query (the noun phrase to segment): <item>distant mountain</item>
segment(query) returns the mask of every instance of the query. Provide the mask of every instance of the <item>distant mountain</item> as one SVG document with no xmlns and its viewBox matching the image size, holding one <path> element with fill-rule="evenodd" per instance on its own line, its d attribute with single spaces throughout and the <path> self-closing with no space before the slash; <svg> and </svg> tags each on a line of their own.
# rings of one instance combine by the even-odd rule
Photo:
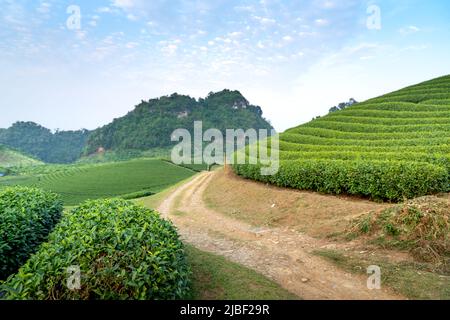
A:
<svg viewBox="0 0 450 320">
<path fill-rule="evenodd" d="M 272 129 L 271 124 L 262 117 L 263 112 L 259 106 L 251 105 L 239 91 L 224 90 L 216 93 L 210 93 L 206 98 L 197 100 L 185 95 L 174 94 L 147 101 L 143 101 L 132 111 L 123 117 L 116 119 L 111 123 L 92 132 L 89 136 L 85 152 L 87 154 L 91 154 L 101 150 L 148 150 L 154 148 L 168 147 L 174 144 L 170 139 L 172 133 L 175 129 L 184 128 L 192 132 L 194 121 L 201 120 L 205 129 L 216 128 L 225 133 L 225 129 Z"/>
<path fill-rule="evenodd" d="M 53 133 L 48 129 L 41 126 L 33 122 L 17 122 L 7 129 L 0 129 L 0 144 L 8 146 L 14 149 L 37 158 L 48 163 L 68 163 L 76 161 L 81 155 L 90 132 L 86 130 L 72 131 L 58 131 Z"/>
</svg>

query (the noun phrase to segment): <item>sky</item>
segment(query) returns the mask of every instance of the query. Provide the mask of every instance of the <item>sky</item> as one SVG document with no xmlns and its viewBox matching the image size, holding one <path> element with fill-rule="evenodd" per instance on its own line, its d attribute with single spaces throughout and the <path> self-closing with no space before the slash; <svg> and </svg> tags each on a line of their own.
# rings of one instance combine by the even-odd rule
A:
<svg viewBox="0 0 450 320">
<path fill-rule="evenodd" d="M 33 121 L 54 130 L 94 129 L 130 112 L 140 101 L 174 93 L 185 94 L 198 98 L 223 89 L 239 90 L 251 103 L 262 107 L 264 114 L 279 132 L 309 121 L 314 117 L 326 114 L 329 108 L 350 98 L 361 101 L 413 84 L 450 73 L 450 0 L 386 0 L 368 1 L 346 0 L 119 0 L 40 0 L 0 0 L 0 128 L 5 128 L 17 121 Z"/>
</svg>

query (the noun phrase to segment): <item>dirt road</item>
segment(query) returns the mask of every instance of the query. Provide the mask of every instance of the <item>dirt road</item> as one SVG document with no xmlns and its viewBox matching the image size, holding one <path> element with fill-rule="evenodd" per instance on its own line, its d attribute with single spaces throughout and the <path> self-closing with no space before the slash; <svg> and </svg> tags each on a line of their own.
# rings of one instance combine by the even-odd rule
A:
<svg viewBox="0 0 450 320">
<path fill-rule="evenodd" d="M 176 189 L 162 202 L 158 209 L 165 217 L 171 219 L 178 227 L 183 240 L 205 251 L 212 252 L 226 257 L 232 261 L 239 263 L 257 271 L 278 283 L 286 289 L 304 299 L 403 299 L 385 288 L 379 290 L 367 290 L 367 277 L 351 274 L 341 270 L 319 257 L 312 254 L 313 250 L 327 247 L 331 244 L 288 229 L 266 228 L 257 228 L 245 223 L 223 215 L 208 208 L 203 201 L 203 192 L 216 173 L 212 172 L 205 172 L 200 174 L 192 180 Z"/>
</svg>

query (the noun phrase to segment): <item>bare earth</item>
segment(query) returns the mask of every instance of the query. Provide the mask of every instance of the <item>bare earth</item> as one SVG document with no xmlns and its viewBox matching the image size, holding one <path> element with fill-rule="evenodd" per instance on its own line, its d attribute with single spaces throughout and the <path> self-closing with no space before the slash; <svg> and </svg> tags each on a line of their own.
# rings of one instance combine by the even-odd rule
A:
<svg viewBox="0 0 450 320">
<path fill-rule="evenodd" d="M 185 184 L 177 188 L 160 204 L 158 211 L 175 223 L 184 241 L 193 245 L 202 250 L 222 255 L 235 262 L 246 266 L 266 276 L 279 284 L 286 289 L 303 299 L 332 299 L 336 300 L 347 299 L 405 299 L 385 288 L 379 290 L 367 290 L 367 277 L 351 274 L 341 270 L 319 257 L 312 254 L 313 250 L 329 247 L 333 245 L 325 240 L 313 238 L 297 230 L 286 227 L 267 227 L 259 228 L 215 211 L 207 207 L 203 199 L 204 192 L 210 182 L 218 172 L 204 172 Z"/>
</svg>

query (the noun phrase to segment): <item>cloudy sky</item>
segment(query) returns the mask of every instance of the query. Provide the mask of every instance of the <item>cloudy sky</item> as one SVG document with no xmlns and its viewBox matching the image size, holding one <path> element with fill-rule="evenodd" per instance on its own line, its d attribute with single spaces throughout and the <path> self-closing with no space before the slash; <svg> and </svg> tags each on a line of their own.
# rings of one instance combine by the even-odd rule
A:
<svg viewBox="0 0 450 320">
<path fill-rule="evenodd" d="M 361 101 L 418 82 L 450 73 L 450 2 L 446 0 L 381 0 L 373 1 L 339 0 L 133 0 L 70 1 L 60 0 L 31 1 L 21 0 L 0 0 L 0 127 L 7 127 L 17 120 L 35 121 L 51 129 L 93 129 L 127 113 L 140 101 L 176 92 L 198 97 L 226 88 L 240 90 L 249 101 L 262 107 L 265 115 L 279 131 L 308 121 L 318 115 L 325 114 L 330 107 L 351 97 Z"/>
</svg>

